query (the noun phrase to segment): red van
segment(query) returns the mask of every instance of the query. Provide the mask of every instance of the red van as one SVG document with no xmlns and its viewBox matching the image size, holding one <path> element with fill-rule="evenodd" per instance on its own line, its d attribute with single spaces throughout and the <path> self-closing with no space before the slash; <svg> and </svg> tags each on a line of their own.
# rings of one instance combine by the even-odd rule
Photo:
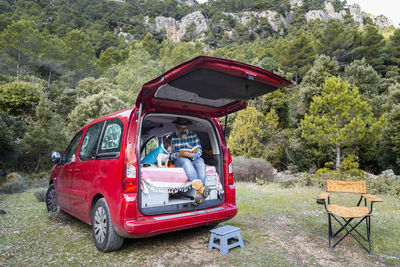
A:
<svg viewBox="0 0 400 267">
<path fill-rule="evenodd" d="M 103 116 L 89 123 L 77 132 L 62 155 L 58 152 L 52 152 L 51 161 L 56 164 L 51 175 L 46 200 L 47 209 L 53 213 L 59 208 L 92 226 L 95 246 L 104 252 L 120 249 L 125 238 L 140 238 L 183 229 L 205 225 L 211 225 L 232 218 L 237 212 L 230 151 L 226 144 L 222 127 L 215 118 L 225 116 L 246 107 L 246 100 L 262 95 L 292 83 L 272 73 L 254 66 L 225 59 L 205 56 L 199 56 L 175 67 L 156 78 L 144 84 L 137 98 L 136 107 Z M 206 186 L 212 190 L 203 203 L 197 206 L 193 205 L 193 190 L 191 184 L 182 168 L 162 168 L 141 164 L 141 160 L 159 145 L 162 136 L 175 131 L 174 121 L 178 116 L 191 120 L 190 129 L 198 135 L 203 151 L 202 157 L 206 165 Z"/>
</svg>

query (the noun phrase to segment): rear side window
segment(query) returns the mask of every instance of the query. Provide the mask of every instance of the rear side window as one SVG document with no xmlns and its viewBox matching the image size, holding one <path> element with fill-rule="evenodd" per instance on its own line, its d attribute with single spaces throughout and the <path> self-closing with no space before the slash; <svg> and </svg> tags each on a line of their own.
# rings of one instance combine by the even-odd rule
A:
<svg viewBox="0 0 400 267">
<path fill-rule="evenodd" d="M 96 157 L 96 153 L 99 139 L 103 128 L 104 122 L 102 122 L 91 126 L 88 128 L 83 139 L 79 154 L 79 158 L 83 161 L 90 160 L 94 160 Z"/>
<path fill-rule="evenodd" d="M 118 157 L 120 151 L 122 138 L 124 127 L 123 122 L 119 119 L 113 119 L 107 121 L 104 129 L 103 134 L 101 139 L 98 153 L 100 157 Z"/>
<path fill-rule="evenodd" d="M 83 131 L 82 131 L 75 135 L 75 136 L 70 143 L 64 154 L 63 161 L 64 164 L 75 160 L 75 153 L 79 144 Z"/>
</svg>

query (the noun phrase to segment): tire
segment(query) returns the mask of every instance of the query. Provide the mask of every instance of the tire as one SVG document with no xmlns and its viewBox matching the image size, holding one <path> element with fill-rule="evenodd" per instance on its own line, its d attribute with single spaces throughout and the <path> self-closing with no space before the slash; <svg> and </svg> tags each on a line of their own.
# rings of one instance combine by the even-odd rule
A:
<svg viewBox="0 0 400 267">
<path fill-rule="evenodd" d="M 48 189 L 46 193 L 46 205 L 48 212 L 52 213 L 56 213 L 59 210 L 57 205 L 56 202 L 56 193 L 55 189 L 54 184 L 51 184 Z"/>
<path fill-rule="evenodd" d="M 124 238 L 120 237 L 116 232 L 113 225 L 109 210 L 107 203 L 104 198 L 100 198 L 96 203 L 91 212 L 91 220 L 93 237 L 95 245 L 100 251 L 105 252 L 119 250 L 124 242 Z"/>
</svg>

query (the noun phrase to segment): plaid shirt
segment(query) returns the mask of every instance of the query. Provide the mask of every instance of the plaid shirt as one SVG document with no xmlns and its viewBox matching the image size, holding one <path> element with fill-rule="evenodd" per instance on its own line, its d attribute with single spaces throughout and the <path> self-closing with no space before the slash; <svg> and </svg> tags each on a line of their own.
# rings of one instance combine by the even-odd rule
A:
<svg viewBox="0 0 400 267">
<path fill-rule="evenodd" d="M 186 137 L 187 138 L 178 137 L 174 132 L 171 137 L 174 145 L 174 152 L 170 154 L 170 159 L 172 160 L 176 159 L 181 149 L 191 149 L 196 146 L 200 146 L 195 155 L 194 159 L 200 158 L 202 154 L 202 150 L 201 146 L 200 141 L 196 133 L 189 131 Z"/>
</svg>

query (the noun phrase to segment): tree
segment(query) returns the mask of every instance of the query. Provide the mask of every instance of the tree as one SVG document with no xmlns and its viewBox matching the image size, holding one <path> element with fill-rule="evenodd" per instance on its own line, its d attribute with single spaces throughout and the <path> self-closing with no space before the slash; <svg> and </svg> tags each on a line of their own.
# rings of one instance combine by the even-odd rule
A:
<svg viewBox="0 0 400 267">
<path fill-rule="evenodd" d="M 356 29 L 346 27 L 343 23 L 338 20 L 334 19 L 330 19 L 327 23 L 326 27 L 322 33 L 319 39 L 318 48 L 319 53 L 324 54 L 330 57 L 334 57 L 339 63 L 341 67 L 357 58 L 360 52 L 361 42 L 361 36 L 358 30 Z"/>
<path fill-rule="evenodd" d="M 94 71 L 94 64 L 95 52 L 94 48 L 90 42 L 89 36 L 84 32 L 80 30 L 73 30 L 69 31 L 63 39 L 65 43 L 66 47 L 66 59 L 67 65 L 72 72 L 76 80 L 80 80 L 80 79 L 93 73 Z"/>
<path fill-rule="evenodd" d="M 263 157 L 264 153 L 263 142 L 265 135 L 265 131 L 266 121 L 265 116 L 261 113 L 257 111 L 255 107 L 250 106 L 245 109 L 240 111 L 239 111 L 233 125 L 228 141 L 228 145 L 233 155 L 237 156 L 254 157 L 256 158 Z"/>
<path fill-rule="evenodd" d="M 67 128 L 70 134 L 72 134 L 89 122 L 94 119 L 106 114 L 114 112 L 122 109 L 127 108 L 127 105 L 118 98 L 105 91 L 101 91 L 100 93 L 96 94 L 83 98 L 78 99 L 78 103 L 68 116 L 69 122 Z"/>
<path fill-rule="evenodd" d="M 63 125 L 61 117 L 52 111 L 50 101 L 43 96 L 38 106 L 36 112 L 36 120 L 31 122 L 23 139 L 23 145 L 25 154 L 24 156 L 26 164 L 30 167 L 28 162 L 34 163 L 34 173 L 41 169 L 49 168 L 52 164 L 48 161 L 48 157 L 52 151 L 61 151 L 65 148 L 67 141 L 65 130 L 65 125 Z"/>
<path fill-rule="evenodd" d="M 362 144 L 368 144 L 373 147 L 380 138 L 382 129 L 386 122 L 385 117 L 375 118 L 371 108 L 366 101 L 362 99 L 357 88 L 351 90 L 348 82 L 343 82 L 341 78 L 333 77 L 327 80 L 324 85 L 320 96 L 315 96 L 312 101 L 310 108 L 301 122 L 302 132 L 302 137 L 309 141 L 322 146 L 327 145 L 335 152 L 336 164 L 336 168 L 339 168 L 343 154 L 345 149 L 349 150 L 355 154 L 357 145 Z"/>
<path fill-rule="evenodd" d="M 59 76 L 63 74 L 67 71 L 65 64 L 66 52 L 66 46 L 62 39 L 56 36 L 48 34 L 44 39 L 42 45 L 42 49 L 39 56 L 39 60 L 35 64 L 38 68 L 37 72 L 43 77 L 47 77 L 47 87 L 51 87 L 50 86 L 52 79 L 55 75 Z"/>
<path fill-rule="evenodd" d="M 394 65 L 400 67 L 400 29 L 398 28 L 397 28 L 390 37 L 388 42 L 387 45 L 387 60 L 390 65 Z"/>
<path fill-rule="evenodd" d="M 11 72 L 11 74 L 16 74 L 17 78 L 22 74 L 23 67 L 28 64 L 35 58 L 41 46 L 42 37 L 38 30 L 34 26 L 34 22 L 25 20 L 21 20 L 12 24 L 8 26 L 6 30 L 0 34 L 0 54 L 4 61 L 11 60 L 11 64 L 15 66 L 15 72 Z M 7 65 L 4 65 L 2 69 L 11 67 Z"/>
<path fill-rule="evenodd" d="M 110 47 L 103 51 L 102 51 L 99 58 L 97 63 L 99 68 L 102 72 L 104 72 L 112 66 L 112 65 L 120 63 L 122 60 L 122 56 L 120 50 L 114 47 Z"/>
<path fill-rule="evenodd" d="M 154 58 L 158 55 L 158 50 L 159 48 L 157 40 L 154 39 L 152 34 L 148 32 L 142 41 L 142 45 L 145 50 Z"/>
<path fill-rule="evenodd" d="M 305 74 L 310 68 L 315 56 L 314 47 L 312 41 L 308 35 L 303 30 L 299 30 L 296 34 L 289 35 L 288 37 L 282 39 L 274 49 L 274 53 L 275 57 L 280 64 L 283 70 L 292 74 L 293 78 L 296 82 L 300 81 Z"/>
<path fill-rule="evenodd" d="M 370 97 L 374 95 L 378 94 L 378 88 L 380 84 L 381 79 L 380 75 L 376 72 L 372 66 L 368 64 L 366 60 L 362 59 L 363 60 L 355 60 L 349 65 L 345 67 L 343 79 L 349 82 L 353 86 L 358 88 L 361 94 L 366 95 Z"/>
<path fill-rule="evenodd" d="M 228 145 L 230 148 L 233 155 L 258 158 L 263 158 L 271 163 L 275 166 L 279 165 L 284 151 L 285 141 L 286 136 L 279 127 L 279 118 L 274 109 L 271 109 L 265 117 L 261 112 L 257 111 L 255 107 L 250 106 L 243 110 L 239 111 L 233 125 L 228 141 Z"/>
<path fill-rule="evenodd" d="M 29 116 L 34 114 L 37 104 L 38 104 L 42 94 L 38 84 L 33 84 L 26 82 L 14 82 L 6 84 L 0 85 L 0 110 L 5 111 L 9 114 L 15 116 L 20 116 L 24 117 Z"/>
<path fill-rule="evenodd" d="M 378 72 L 384 72 L 385 68 L 384 63 L 384 54 L 383 56 L 384 48 L 384 38 L 379 32 L 377 26 L 367 25 L 365 27 L 365 31 L 362 36 L 362 44 L 360 56 L 365 57 L 367 63 L 374 67 Z"/>
<path fill-rule="evenodd" d="M 151 58 L 151 57 L 139 44 L 135 48 L 130 51 L 128 59 L 116 67 L 117 74 L 114 79 L 114 81 L 118 86 L 125 94 L 124 101 L 133 105 L 135 102 L 136 96 L 139 91 L 144 83 L 148 81 L 161 74 L 159 63 Z"/>
<path fill-rule="evenodd" d="M 168 47 L 170 49 L 162 49 L 160 52 L 161 63 L 164 70 L 169 69 L 181 63 L 194 57 L 205 53 L 204 52 L 203 47 L 201 43 L 197 42 L 194 44 L 183 42 L 179 43 L 179 44 Z"/>
<path fill-rule="evenodd" d="M 7 114 L 6 112 L 0 111 L 0 170 L 11 167 L 15 163 L 18 154 L 20 150 L 20 146 L 19 144 L 24 134 L 25 130 L 25 126 L 22 122 Z"/>
<path fill-rule="evenodd" d="M 302 97 L 303 103 L 306 107 L 308 107 L 313 97 L 320 94 L 321 88 L 327 79 L 334 76 L 338 73 L 339 68 L 338 63 L 335 59 L 330 58 L 329 56 L 323 55 L 319 55 L 311 68 L 306 74 L 300 85 L 300 93 Z"/>
<path fill-rule="evenodd" d="M 386 139 L 384 141 L 385 150 L 393 152 L 395 156 L 395 165 L 397 163 L 396 170 L 400 170 L 400 110 L 400 83 L 398 83 L 393 85 L 393 86 L 389 88 L 389 94 L 387 100 L 385 117 L 386 116 L 388 120 L 388 125 L 385 129 L 385 135 Z"/>
</svg>

